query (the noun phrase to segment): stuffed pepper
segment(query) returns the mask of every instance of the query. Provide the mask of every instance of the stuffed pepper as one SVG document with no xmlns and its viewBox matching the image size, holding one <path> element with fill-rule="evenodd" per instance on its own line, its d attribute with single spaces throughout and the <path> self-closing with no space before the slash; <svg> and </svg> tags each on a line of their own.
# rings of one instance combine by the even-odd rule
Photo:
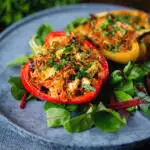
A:
<svg viewBox="0 0 150 150">
<path fill-rule="evenodd" d="M 51 32 L 46 38 L 44 44 L 41 49 L 43 49 L 39 53 L 35 55 L 32 59 L 23 66 L 20 72 L 21 80 L 26 90 L 34 96 L 40 99 L 45 101 L 57 103 L 76 104 L 84 103 L 88 102 L 92 100 L 97 96 L 101 89 L 102 85 L 108 77 L 108 66 L 107 62 L 104 57 L 100 54 L 98 50 L 93 47 L 91 43 L 73 34 L 67 35 L 63 32 Z"/>
<path fill-rule="evenodd" d="M 143 58 L 146 54 L 146 45 L 149 38 L 146 36 L 150 33 L 150 30 L 148 20 L 148 15 L 145 13 L 140 11 L 126 10 L 120 10 L 122 11 L 116 10 L 118 11 L 102 12 L 104 13 L 92 14 L 91 16 L 86 23 L 83 24 L 75 27 L 76 28 L 72 31 L 80 35 L 85 37 L 92 42 L 94 46 L 96 46 L 105 57 L 111 60 L 119 63 L 124 64 L 128 63 L 130 61 L 135 61 Z M 143 40 L 138 40 L 141 39 Z"/>
</svg>

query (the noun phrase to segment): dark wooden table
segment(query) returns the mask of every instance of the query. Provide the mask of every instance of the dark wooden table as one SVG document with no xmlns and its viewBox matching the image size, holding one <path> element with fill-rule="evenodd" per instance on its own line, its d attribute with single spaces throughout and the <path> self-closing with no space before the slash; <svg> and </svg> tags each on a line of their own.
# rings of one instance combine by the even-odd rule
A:
<svg viewBox="0 0 150 150">
<path fill-rule="evenodd" d="M 150 0 L 81 0 L 81 2 L 85 2 L 88 3 L 86 2 L 93 3 L 104 3 L 113 4 L 117 4 L 121 5 L 128 6 L 143 10 L 150 13 Z"/>
</svg>

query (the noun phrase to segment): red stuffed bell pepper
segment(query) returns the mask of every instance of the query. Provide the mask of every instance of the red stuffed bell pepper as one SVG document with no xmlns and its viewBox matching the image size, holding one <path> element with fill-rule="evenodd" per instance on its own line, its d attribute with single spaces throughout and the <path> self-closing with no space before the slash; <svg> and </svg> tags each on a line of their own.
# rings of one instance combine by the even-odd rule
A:
<svg viewBox="0 0 150 150">
<path fill-rule="evenodd" d="M 74 35 L 68 36 L 63 32 L 51 32 L 47 37 L 44 44 L 43 48 L 42 53 L 37 55 L 23 66 L 20 73 L 22 82 L 26 90 L 34 96 L 40 99 L 45 101 L 57 103 L 74 104 L 86 103 L 91 101 L 97 96 L 101 89 L 102 85 L 107 78 L 109 73 L 107 61 L 105 59 L 88 41 L 83 41 L 78 37 Z"/>
</svg>

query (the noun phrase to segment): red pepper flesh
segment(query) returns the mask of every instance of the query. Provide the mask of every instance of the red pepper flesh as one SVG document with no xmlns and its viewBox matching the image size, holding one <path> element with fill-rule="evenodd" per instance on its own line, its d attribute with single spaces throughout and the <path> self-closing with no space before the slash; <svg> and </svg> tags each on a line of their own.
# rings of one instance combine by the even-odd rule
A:
<svg viewBox="0 0 150 150">
<path fill-rule="evenodd" d="M 61 36 L 65 36 L 65 32 L 61 31 L 57 31 L 55 32 L 50 32 L 50 34 L 46 37 L 44 42 L 47 43 L 49 42 L 49 39 L 54 37 Z"/>
</svg>

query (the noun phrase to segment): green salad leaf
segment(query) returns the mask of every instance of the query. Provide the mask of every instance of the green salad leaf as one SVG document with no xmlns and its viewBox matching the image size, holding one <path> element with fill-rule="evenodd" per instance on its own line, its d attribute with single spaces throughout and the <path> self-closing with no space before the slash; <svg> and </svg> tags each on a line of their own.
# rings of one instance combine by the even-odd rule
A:
<svg viewBox="0 0 150 150">
<path fill-rule="evenodd" d="M 17 77 L 13 76 L 9 78 L 8 83 L 12 84 L 11 85 L 11 93 L 13 97 L 17 100 L 21 100 L 24 94 L 25 90 L 21 82 L 20 77 Z M 26 99 L 28 101 L 34 99 L 36 98 L 32 96 L 34 95 L 29 94 Z"/>
<path fill-rule="evenodd" d="M 146 102 L 150 102 L 150 97 L 148 93 L 149 92 L 145 93 L 141 91 L 139 91 L 135 86 L 135 90 L 136 96 L 143 100 L 148 101 Z M 138 85 L 146 91 L 147 91 L 146 87 L 144 83 L 145 82 L 138 82 Z"/>
<path fill-rule="evenodd" d="M 69 111 L 76 111 L 78 109 L 78 105 L 72 104 L 68 105 L 67 104 L 65 108 Z"/>
<path fill-rule="evenodd" d="M 139 80 L 143 78 L 147 73 L 147 71 L 146 73 L 144 69 L 143 71 L 143 66 L 141 66 L 137 64 L 135 64 L 131 70 L 128 76 L 128 79 L 135 80 Z"/>
<path fill-rule="evenodd" d="M 8 63 L 8 65 L 9 67 L 17 65 L 17 66 L 21 66 L 25 64 L 25 63 L 29 61 L 28 57 L 26 56 L 21 56 L 12 61 Z"/>
<path fill-rule="evenodd" d="M 147 102 L 146 104 L 142 104 L 141 103 L 140 108 L 144 113 L 149 114 L 150 110 L 150 98 L 149 94 L 139 90 L 140 89 L 136 88 L 136 84 L 137 84 L 146 91 L 147 91 L 147 89 L 145 83 L 145 77 L 148 73 L 150 69 L 150 61 L 148 60 L 143 63 L 138 64 L 136 63 L 130 62 L 124 67 L 123 72 L 124 73 L 123 76 L 124 77 L 122 81 L 121 78 L 119 75 L 122 73 L 118 71 L 120 70 L 115 70 L 111 75 L 111 83 L 119 83 L 115 88 L 115 90 L 113 91 L 116 97 L 117 101 L 123 101 L 132 99 L 132 96 L 140 98 L 141 100 L 145 100 Z M 125 109 L 128 111 L 132 111 L 137 109 L 137 106 L 135 107 L 136 106 Z M 119 80 L 120 78 L 119 82 L 117 79 L 118 75 L 120 77 Z"/>
<path fill-rule="evenodd" d="M 122 82 L 121 82 L 118 88 L 118 89 L 127 93 L 131 95 L 132 96 L 134 96 L 135 93 L 134 88 L 134 84 L 132 80 L 126 80 Z"/>
<path fill-rule="evenodd" d="M 136 96 L 143 100 L 144 100 L 148 103 L 144 104 L 142 104 L 139 106 L 141 111 L 147 115 L 150 115 L 150 97 L 148 93 L 143 93 L 145 92 L 139 91 L 135 86 L 135 90 Z M 146 90 L 146 86 L 145 86 L 144 82 L 138 82 L 138 85 L 144 89 L 145 90 Z"/>
<path fill-rule="evenodd" d="M 93 123 L 92 116 L 91 118 L 92 107 L 90 107 L 88 111 L 85 113 L 78 116 L 72 118 L 66 121 L 65 121 L 64 125 L 64 129 L 69 132 L 72 133 L 81 132 L 87 130 L 92 127 Z"/>
<path fill-rule="evenodd" d="M 39 45 L 43 45 L 44 43 L 44 41 L 46 37 L 49 33 L 53 31 L 53 29 L 49 24 L 45 23 L 46 24 L 42 24 L 38 29 L 36 33 L 35 40 L 36 44 Z"/>
<path fill-rule="evenodd" d="M 140 106 L 140 110 L 145 114 L 150 116 L 150 104 L 141 104 Z"/>
<path fill-rule="evenodd" d="M 9 81 L 8 79 L 8 84 L 9 82 L 12 86 L 11 87 L 11 93 L 13 97 L 17 100 L 21 100 L 22 96 L 23 98 L 24 92 L 25 91 L 20 79 L 20 77 L 10 77 Z"/>
<path fill-rule="evenodd" d="M 117 100 L 121 102 L 122 101 L 131 100 L 132 98 L 132 96 L 128 94 L 121 90 L 115 90 L 114 93 L 115 95 Z"/>
<path fill-rule="evenodd" d="M 44 111 L 46 111 L 51 108 L 60 108 L 65 109 L 69 111 L 76 111 L 78 109 L 78 105 L 72 104 L 68 105 L 64 104 L 60 104 L 48 102 L 47 101 L 44 105 Z"/>
<path fill-rule="evenodd" d="M 100 104 L 99 107 L 99 111 L 97 111 L 94 113 L 92 115 L 93 120 L 97 128 L 98 128 L 104 131 L 105 132 L 113 132 L 117 131 L 122 127 L 125 125 L 126 125 L 126 119 L 125 117 L 121 117 L 119 113 L 111 109 L 109 109 L 105 107 L 103 106 L 105 105 Z"/>
<path fill-rule="evenodd" d="M 127 76 L 128 79 L 137 80 L 143 80 L 144 76 L 149 72 L 150 68 L 150 61 L 145 61 L 144 64 L 132 64 L 132 68 L 131 66 L 130 69 L 127 69 L 131 71 L 128 71 L 128 78 Z M 125 67 L 126 68 L 128 65 Z"/>
<path fill-rule="evenodd" d="M 64 125 L 64 129 L 69 132 L 73 133 L 80 132 L 87 130 L 93 126 L 94 125 L 98 128 L 104 131 L 105 132 L 113 132 L 118 130 L 125 125 L 126 125 L 126 121 L 125 117 L 121 117 L 119 113 L 113 110 L 107 108 L 102 104 L 101 103 L 97 106 L 98 105 L 91 105 L 87 111 L 88 112 L 86 112 L 82 114 L 72 118 L 66 121 L 65 121 Z"/>
<path fill-rule="evenodd" d="M 150 71 L 150 61 L 148 60 L 149 61 L 145 61 L 143 65 L 143 69 L 144 69 L 146 73 Z"/>
<path fill-rule="evenodd" d="M 79 17 L 77 18 L 70 23 L 65 27 L 65 31 L 67 32 L 71 32 L 72 31 L 77 27 L 80 25 L 82 25 L 88 23 L 89 19 L 90 18 Z"/>
<path fill-rule="evenodd" d="M 110 80 L 111 78 L 110 82 L 113 84 L 119 83 L 124 80 L 123 79 L 123 78 L 122 74 L 120 70 L 116 70 L 112 72 L 111 76 Z"/>
<path fill-rule="evenodd" d="M 116 90 L 115 92 L 114 90 L 115 97 L 116 95 L 116 100 L 120 102 L 123 101 L 125 101 L 133 99 L 132 96 L 125 92 L 121 90 Z M 135 110 L 138 108 L 135 106 L 131 107 L 130 107 L 126 109 L 126 110 L 130 112 Z"/>
<path fill-rule="evenodd" d="M 60 108 L 64 109 L 65 108 L 65 104 L 60 104 L 48 102 L 47 101 L 44 105 L 44 111 L 46 111 L 51 108 Z"/>
<path fill-rule="evenodd" d="M 70 112 L 68 110 L 61 108 L 48 108 L 50 109 L 46 110 L 47 125 L 49 127 L 59 127 L 63 125 L 66 120 L 70 119 Z"/>
<path fill-rule="evenodd" d="M 133 64 L 130 60 L 129 63 L 124 67 L 123 71 L 126 76 L 128 76 L 131 71 L 133 67 Z"/>
</svg>

